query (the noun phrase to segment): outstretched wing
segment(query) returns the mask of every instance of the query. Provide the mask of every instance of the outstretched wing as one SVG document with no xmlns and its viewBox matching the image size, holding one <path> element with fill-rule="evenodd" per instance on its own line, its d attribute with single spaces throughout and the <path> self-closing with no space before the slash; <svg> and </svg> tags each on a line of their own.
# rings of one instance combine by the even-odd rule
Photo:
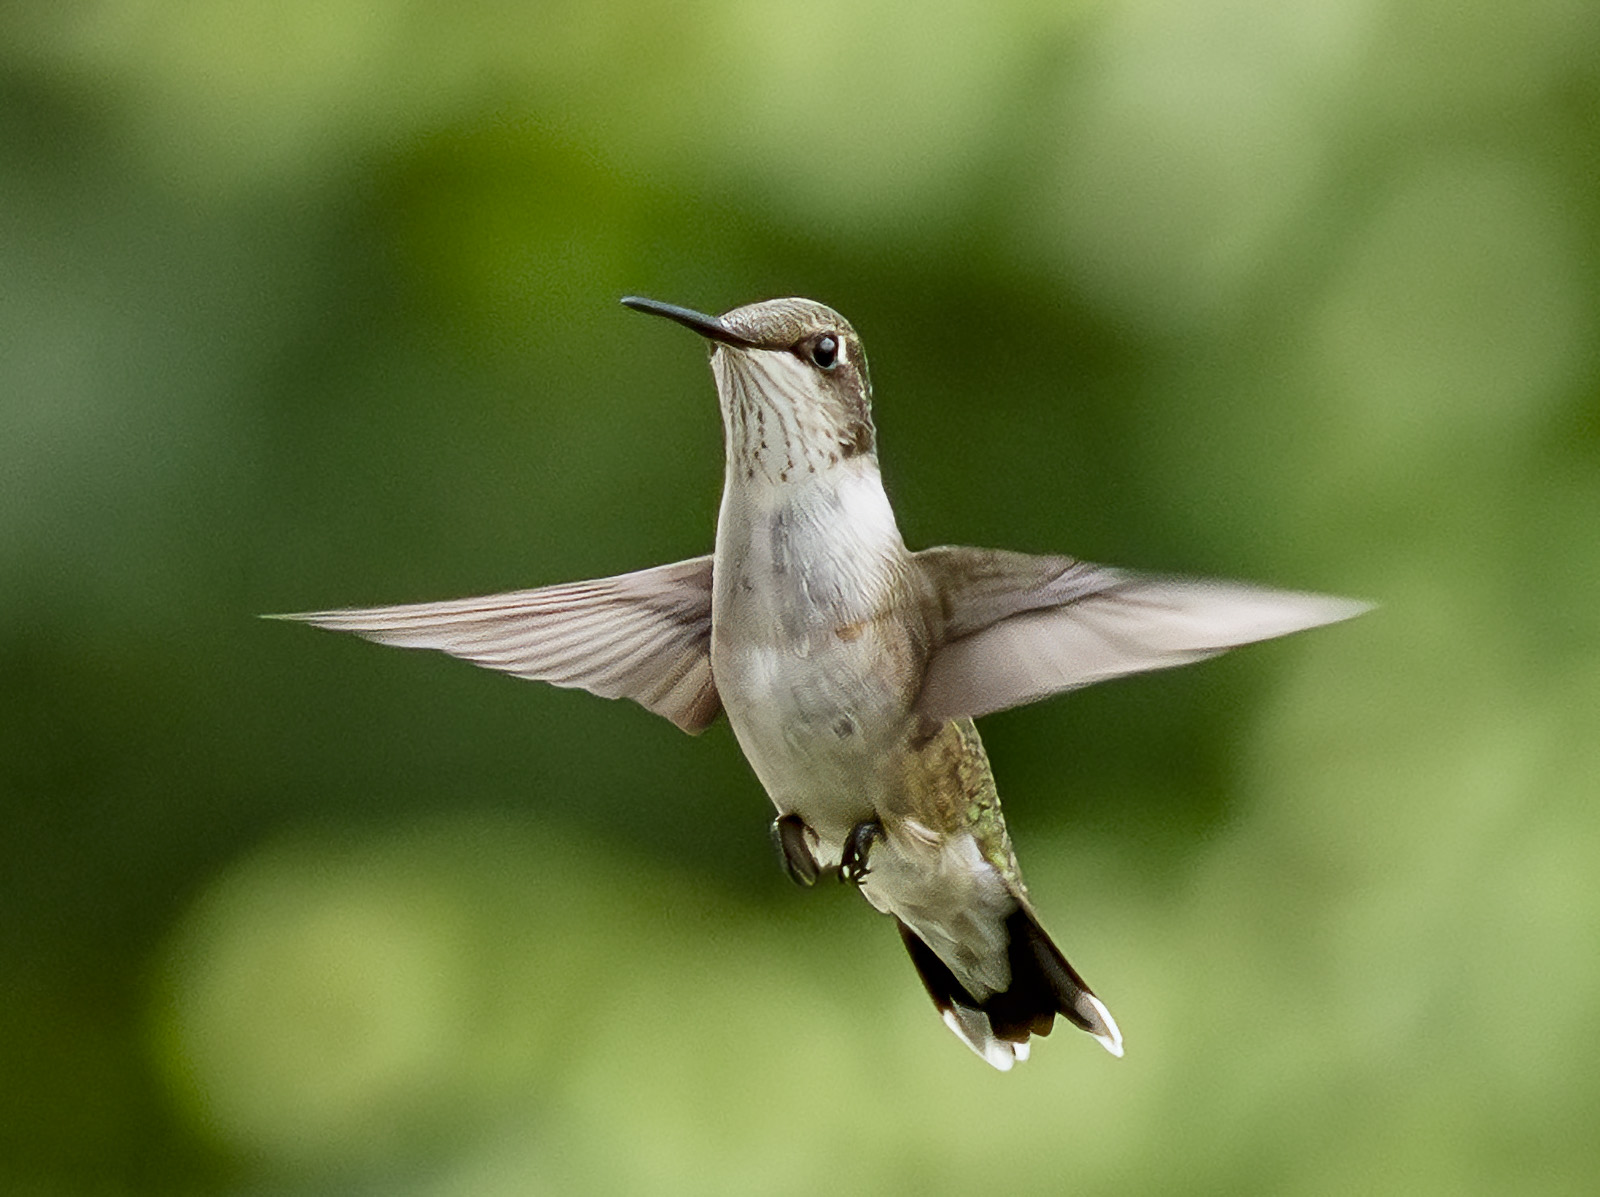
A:
<svg viewBox="0 0 1600 1197">
<path fill-rule="evenodd" d="M 996 550 L 942 547 L 914 555 L 938 599 L 934 648 L 917 704 L 919 712 L 933 718 L 975 717 L 1115 677 L 1183 665 L 1247 644 L 1354 617 L 1371 607 L 1362 601 L 1220 581 L 1143 575 L 1057 556 L 1033 556 Z"/>
<path fill-rule="evenodd" d="M 300 621 L 399 647 L 433 649 L 523 678 L 584 689 L 606 698 L 629 698 L 695 734 L 715 720 L 721 706 L 710 667 L 712 560 L 710 555 L 614 577 L 453 601 L 294 614 L 272 617 Z"/>
</svg>

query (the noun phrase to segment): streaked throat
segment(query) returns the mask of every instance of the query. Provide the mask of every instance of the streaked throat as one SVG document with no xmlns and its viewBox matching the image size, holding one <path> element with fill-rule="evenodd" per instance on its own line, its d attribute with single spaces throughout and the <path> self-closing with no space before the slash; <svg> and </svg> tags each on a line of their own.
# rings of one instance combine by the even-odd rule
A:
<svg viewBox="0 0 1600 1197">
<path fill-rule="evenodd" d="M 803 481 L 861 456 L 861 429 L 842 427 L 825 398 L 817 393 L 809 368 L 786 352 L 742 350 L 720 345 L 711 359 L 724 421 L 727 471 L 730 482 L 763 480 L 778 485 Z M 866 452 L 870 454 L 870 434 Z"/>
</svg>

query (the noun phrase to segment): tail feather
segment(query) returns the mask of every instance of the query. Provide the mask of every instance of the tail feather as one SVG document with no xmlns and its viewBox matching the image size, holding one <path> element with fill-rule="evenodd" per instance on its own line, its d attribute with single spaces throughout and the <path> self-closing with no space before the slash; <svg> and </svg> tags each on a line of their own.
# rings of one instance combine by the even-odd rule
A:
<svg viewBox="0 0 1600 1197">
<path fill-rule="evenodd" d="M 904 942 L 928 992 L 949 1028 L 988 1063 L 1003 1071 L 1027 1057 L 1029 1036 L 1049 1034 L 1058 1014 L 1095 1037 L 1115 1057 L 1123 1054 L 1121 1034 L 1106 1007 L 1091 991 L 1026 908 L 1020 906 L 1005 919 L 1010 986 L 981 1000 L 974 997 L 938 955 L 906 924 L 897 920 Z"/>
</svg>

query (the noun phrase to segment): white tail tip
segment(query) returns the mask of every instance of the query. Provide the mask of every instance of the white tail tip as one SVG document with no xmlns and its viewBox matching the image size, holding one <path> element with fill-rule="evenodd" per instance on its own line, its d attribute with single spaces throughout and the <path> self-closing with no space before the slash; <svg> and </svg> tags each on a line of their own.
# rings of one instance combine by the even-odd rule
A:
<svg viewBox="0 0 1600 1197">
<path fill-rule="evenodd" d="M 1111 1054 L 1120 1059 L 1124 1054 L 1123 1040 L 1119 1028 L 1106 1006 L 1093 994 L 1085 993 L 1084 997 L 1092 1006 L 1105 1026 L 1105 1032 L 1094 1034 L 1094 1038 Z"/>
</svg>

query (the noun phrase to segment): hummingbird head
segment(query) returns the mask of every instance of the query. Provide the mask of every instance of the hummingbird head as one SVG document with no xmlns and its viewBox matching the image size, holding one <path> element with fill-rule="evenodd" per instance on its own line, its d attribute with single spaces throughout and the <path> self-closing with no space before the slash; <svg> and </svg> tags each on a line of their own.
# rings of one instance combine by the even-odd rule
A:
<svg viewBox="0 0 1600 1197">
<path fill-rule="evenodd" d="M 773 482 L 787 483 L 827 471 L 853 459 L 874 459 L 875 435 L 870 410 L 870 384 L 859 338 L 846 319 L 825 305 L 801 298 L 774 299 L 737 308 L 716 317 L 647 299 L 628 297 L 621 302 L 632 308 L 671 319 L 699 333 L 712 343 L 712 361 L 726 432 L 729 467 L 752 479 L 760 472 Z"/>
</svg>

